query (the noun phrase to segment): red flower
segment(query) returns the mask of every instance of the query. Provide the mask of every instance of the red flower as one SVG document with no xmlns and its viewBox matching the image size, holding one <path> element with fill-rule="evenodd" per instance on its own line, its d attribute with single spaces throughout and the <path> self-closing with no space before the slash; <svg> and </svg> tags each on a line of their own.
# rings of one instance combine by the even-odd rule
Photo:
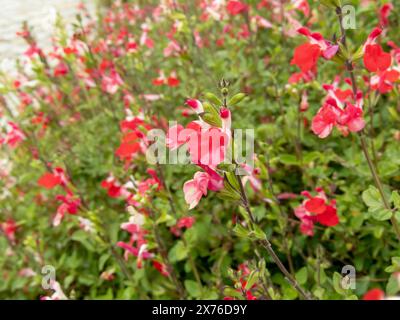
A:
<svg viewBox="0 0 400 320">
<path fill-rule="evenodd" d="M 292 66 L 294 64 L 298 66 L 302 71 L 304 73 L 315 70 L 316 66 L 319 56 L 322 56 L 324 59 L 329 60 L 333 58 L 338 51 L 339 47 L 324 39 L 320 33 L 312 33 L 308 28 L 302 27 L 297 30 L 297 32 L 305 36 L 309 39 L 309 42 L 298 46 L 295 50 L 294 56 L 291 62 Z"/>
<path fill-rule="evenodd" d="M 400 76 L 400 72 L 396 70 L 392 69 L 393 70 L 386 70 L 377 74 L 372 77 L 370 82 L 372 90 L 379 90 L 380 93 L 384 94 L 391 91 L 393 88 L 393 83 L 399 80 Z"/>
<path fill-rule="evenodd" d="M 188 216 L 190 217 L 184 217 L 178 220 L 177 225 L 178 227 L 182 229 L 182 228 L 186 228 L 188 229 L 192 227 L 195 222 L 195 217 Z"/>
<path fill-rule="evenodd" d="M 60 184 L 61 184 L 61 177 L 52 173 L 46 173 L 38 180 L 38 184 L 43 187 L 47 189 L 51 189 Z"/>
<path fill-rule="evenodd" d="M 364 64 L 367 69 L 371 72 L 373 72 L 384 71 L 390 67 L 391 63 L 391 57 L 389 53 L 384 52 L 381 46 L 377 44 L 373 44 L 371 45 L 367 45 L 365 49 L 364 60 Z"/>
<path fill-rule="evenodd" d="M 174 87 L 178 86 L 180 82 L 178 78 L 171 76 L 169 78 L 168 76 L 167 82 L 168 86 L 173 87 Z"/>
<path fill-rule="evenodd" d="M 153 265 L 163 276 L 168 277 L 169 275 L 169 271 L 168 273 L 167 266 L 163 263 L 161 263 L 155 260 L 153 260 Z"/>
<path fill-rule="evenodd" d="M 388 18 L 390 14 L 390 13 L 393 9 L 393 5 L 390 3 L 386 3 L 380 8 L 379 13 L 379 18 L 380 24 L 383 28 L 387 26 L 389 24 L 389 20 Z"/>
<path fill-rule="evenodd" d="M 364 294 L 363 299 L 364 300 L 383 300 L 385 295 L 383 291 L 381 289 L 375 288 L 368 291 L 368 292 Z"/>
<path fill-rule="evenodd" d="M 0 230 L 2 230 L 6 237 L 13 243 L 15 242 L 15 234 L 18 228 L 16 222 L 12 219 L 11 218 L 6 221 L 2 223 L 0 223 Z"/>
<path fill-rule="evenodd" d="M 308 191 L 303 191 L 302 195 L 308 198 L 302 202 L 303 203 L 295 209 L 295 215 L 301 220 L 300 231 L 304 234 L 310 236 L 314 235 L 314 223 L 318 222 L 322 225 L 329 227 L 337 225 L 339 223 L 339 219 L 337 215 L 336 204 L 335 200 L 328 201 L 325 192 L 321 188 L 317 188 L 318 195 L 313 197 Z"/>
<path fill-rule="evenodd" d="M 291 65 L 296 65 L 300 68 L 303 73 L 314 70 L 316 66 L 318 59 L 321 53 L 319 46 L 315 44 L 306 43 L 297 47 L 295 50 L 293 59 L 291 61 Z"/>
<path fill-rule="evenodd" d="M 248 10 L 248 6 L 240 1 L 229 1 L 226 8 L 229 14 L 232 15 L 237 15 L 247 11 Z"/>
</svg>

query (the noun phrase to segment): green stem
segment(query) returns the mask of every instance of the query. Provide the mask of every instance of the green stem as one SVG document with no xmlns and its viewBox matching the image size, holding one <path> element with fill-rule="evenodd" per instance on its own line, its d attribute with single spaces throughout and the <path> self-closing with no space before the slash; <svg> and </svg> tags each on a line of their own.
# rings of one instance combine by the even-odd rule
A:
<svg viewBox="0 0 400 320">
<path fill-rule="evenodd" d="M 267 251 L 286 279 L 293 287 L 304 299 L 308 300 L 312 300 L 311 294 L 305 291 L 298 283 L 295 279 L 286 268 L 277 255 L 272 247 L 272 245 L 266 237 L 264 240 L 259 240 L 257 243 Z M 239 175 L 235 175 L 239 184 L 242 203 L 251 221 L 250 227 L 253 229 L 253 225 L 255 225 L 255 220 L 250 207 L 249 203 L 243 184 Z"/>
</svg>

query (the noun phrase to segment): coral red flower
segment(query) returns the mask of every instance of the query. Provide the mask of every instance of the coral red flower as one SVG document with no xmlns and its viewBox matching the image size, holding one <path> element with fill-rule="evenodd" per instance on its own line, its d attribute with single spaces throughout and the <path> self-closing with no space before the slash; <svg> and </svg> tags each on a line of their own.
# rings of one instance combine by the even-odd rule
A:
<svg viewBox="0 0 400 320">
<path fill-rule="evenodd" d="M 47 189 L 51 189 L 61 184 L 62 181 L 60 176 L 52 173 L 45 173 L 39 178 L 38 183 L 41 186 Z"/>
<path fill-rule="evenodd" d="M 385 294 L 381 289 L 375 288 L 368 291 L 368 292 L 364 294 L 363 299 L 364 300 L 383 300 L 385 296 Z"/>
<path fill-rule="evenodd" d="M 16 223 L 13 219 L 9 218 L 8 220 L 2 223 L 0 223 L 0 230 L 2 230 L 5 236 L 13 243 L 15 242 L 15 235 L 18 228 L 17 224 Z"/>
<path fill-rule="evenodd" d="M 367 69 L 371 72 L 373 72 L 384 71 L 390 67 L 391 63 L 391 57 L 389 53 L 384 52 L 381 46 L 377 44 L 373 44 L 371 45 L 367 45 L 365 49 L 364 60 L 364 64 Z"/>
<path fill-rule="evenodd" d="M 236 1 L 232 0 L 228 2 L 226 8 L 229 14 L 232 15 L 237 15 L 247 11 L 248 10 L 248 6 L 244 3 L 240 1 Z"/>
<path fill-rule="evenodd" d="M 314 70 L 316 67 L 319 56 L 320 58 L 321 52 L 319 46 L 315 44 L 305 43 L 296 48 L 295 50 L 293 59 L 291 61 L 291 65 L 296 65 L 300 68 L 303 73 Z"/>
<path fill-rule="evenodd" d="M 320 33 L 312 33 L 308 28 L 302 27 L 297 30 L 297 32 L 305 36 L 309 39 L 309 42 L 299 46 L 295 49 L 294 56 L 291 62 L 292 65 L 295 64 L 301 69 L 303 73 L 310 71 L 315 71 L 318 59 L 321 55 L 324 59 L 328 60 L 332 59 L 338 51 L 339 47 L 324 39 Z"/>
<path fill-rule="evenodd" d="M 336 204 L 335 200 L 328 201 L 325 193 L 320 187 L 315 190 L 318 192 L 317 196 L 313 196 L 307 191 L 303 191 L 301 194 L 307 198 L 303 203 L 294 210 L 296 216 L 301 220 L 300 231 L 304 234 L 310 236 L 314 235 L 314 223 L 319 223 L 322 225 L 329 227 L 337 225 L 339 223 L 339 219 L 337 215 Z"/>
<path fill-rule="evenodd" d="M 169 275 L 169 273 L 166 265 L 165 264 L 160 262 L 156 260 L 152 260 L 154 261 L 152 262 L 155 269 L 159 271 L 163 276 L 168 277 Z"/>
<path fill-rule="evenodd" d="M 386 70 L 382 72 L 380 72 L 372 77 L 370 82 L 372 90 L 379 90 L 380 93 L 384 94 L 390 92 L 394 87 L 394 82 L 398 81 L 400 78 L 400 72 L 396 70 L 392 69 L 393 70 Z"/>
</svg>

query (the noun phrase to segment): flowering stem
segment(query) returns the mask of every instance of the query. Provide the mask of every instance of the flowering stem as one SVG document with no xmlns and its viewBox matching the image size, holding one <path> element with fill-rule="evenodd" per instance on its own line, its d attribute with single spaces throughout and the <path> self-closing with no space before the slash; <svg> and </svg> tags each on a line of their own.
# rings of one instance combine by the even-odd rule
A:
<svg viewBox="0 0 400 320">
<path fill-rule="evenodd" d="M 366 138 L 364 130 L 361 130 L 360 135 L 361 147 L 368 164 L 369 168 L 374 180 L 375 185 L 379 192 L 384 205 L 385 209 L 392 211 L 391 205 L 386 196 L 384 192 L 382 183 L 378 174 L 376 166 L 372 160 L 369 154 Z M 345 62 L 345 66 L 351 78 L 353 95 L 355 100 L 358 91 L 352 63 L 348 58 Z M 341 9 L 339 6 L 336 11 L 338 16 L 340 25 L 341 33 L 341 41 L 344 47 L 347 48 L 346 41 L 345 30 L 343 26 L 342 19 L 343 18 Z M 398 239 L 400 240 L 400 228 L 395 218 L 392 214 L 391 219 L 390 219 Z"/>
<path fill-rule="evenodd" d="M 167 195 L 170 207 L 174 215 L 175 219 L 178 219 L 178 215 L 170 189 L 164 177 L 164 174 L 161 166 L 158 162 L 157 165 L 157 170 L 162 184 L 167 193 Z M 196 279 L 197 282 L 201 287 L 202 285 L 201 279 L 195 263 L 192 256 L 189 253 L 188 257 L 189 263 Z M 190 248 L 189 247 L 186 240 L 183 236 L 182 239 L 183 243 L 186 248 Z"/>
<path fill-rule="evenodd" d="M 160 234 L 159 235 L 158 229 L 155 222 L 155 215 L 153 210 L 149 208 L 149 214 L 153 221 L 153 231 L 159 252 L 162 258 L 163 262 L 166 266 L 169 276 L 171 280 L 174 284 L 180 299 L 185 299 L 185 292 L 182 284 L 179 280 L 172 265 L 171 264 L 168 257 L 168 252 L 163 243 L 163 241 Z"/>
<path fill-rule="evenodd" d="M 376 168 L 370 156 L 368 151 L 367 144 L 365 136 L 365 133 L 362 131 L 360 135 L 361 145 L 364 154 L 368 163 L 369 168 L 373 177 L 375 184 L 380 194 L 384 204 L 385 209 L 392 211 L 391 205 L 390 204 L 384 192 L 383 187 L 378 174 L 376 170 Z M 395 217 L 392 215 L 390 221 L 391 219 L 391 224 L 393 225 L 395 232 L 399 240 L 400 240 L 400 228 L 397 222 Z"/>
<path fill-rule="evenodd" d="M 265 239 L 257 241 L 259 245 L 263 247 L 267 251 L 274 261 L 287 280 L 293 287 L 304 299 L 308 300 L 312 300 L 310 293 L 306 292 L 298 283 L 295 279 L 286 268 L 277 255 L 272 247 L 272 245 L 268 239 L 269 238 L 265 238 Z M 253 229 L 253 225 L 255 225 L 255 221 L 254 217 L 250 208 L 249 202 L 240 176 L 236 174 L 236 177 L 239 184 L 242 203 L 251 221 L 250 227 Z"/>
</svg>

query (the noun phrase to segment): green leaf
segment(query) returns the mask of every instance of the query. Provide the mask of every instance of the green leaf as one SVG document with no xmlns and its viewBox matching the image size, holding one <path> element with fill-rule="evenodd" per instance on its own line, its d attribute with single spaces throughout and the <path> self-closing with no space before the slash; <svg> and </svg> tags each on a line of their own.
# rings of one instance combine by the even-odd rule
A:
<svg viewBox="0 0 400 320">
<path fill-rule="evenodd" d="M 399 191 L 393 191 L 391 195 L 391 200 L 396 208 L 399 209 L 400 209 L 400 196 L 398 192 Z"/>
<path fill-rule="evenodd" d="M 384 208 L 380 208 L 372 211 L 369 211 L 373 214 L 372 215 L 373 218 L 379 221 L 383 221 L 388 220 L 392 217 L 393 214 L 392 211 Z"/>
<path fill-rule="evenodd" d="M 379 193 L 378 189 L 373 186 L 369 186 L 369 188 L 362 193 L 362 198 L 364 202 L 368 207 L 375 208 L 384 208 L 380 193 Z"/>
<path fill-rule="evenodd" d="M 341 283 L 342 279 L 342 277 L 338 272 L 334 272 L 333 277 L 333 286 L 336 292 L 341 295 L 345 295 L 345 291 L 342 287 Z"/>
<path fill-rule="evenodd" d="M 216 106 L 222 106 L 223 103 L 222 102 L 217 96 L 212 93 L 208 92 L 204 94 L 205 98 L 210 101 L 210 102 Z"/>
<path fill-rule="evenodd" d="M 188 253 L 188 251 L 186 247 L 184 245 L 182 241 L 178 241 L 175 245 L 176 246 L 172 247 L 168 255 L 169 259 L 171 262 L 175 262 L 183 260 L 187 257 Z"/>
<path fill-rule="evenodd" d="M 208 113 L 209 113 L 217 117 L 219 117 L 219 113 L 217 109 L 212 105 L 206 101 L 206 102 L 203 103 L 203 107 L 205 112 Z"/>
<path fill-rule="evenodd" d="M 246 96 L 244 93 L 237 93 L 239 94 L 235 94 L 228 102 L 228 106 L 234 106 L 242 101 Z"/>
<path fill-rule="evenodd" d="M 245 288 L 245 290 L 250 290 L 255 283 L 259 278 L 259 272 L 257 271 L 252 271 L 248 277 L 247 282 Z"/>
<path fill-rule="evenodd" d="M 236 173 L 231 172 L 227 172 L 226 174 L 225 172 L 225 177 L 229 185 L 229 186 L 233 188 L 233 190 L 238 191 L 240 190 L 240 186 L 238 180 L 238 179 L 235 174 Z"/>
<path fill-rule="evenodd" d="M 244 300 L 244 298 L 241 294 L 241 293 L 234 289 L 229 287 L 225 287 L 227 288 L 224 288 L 224 296 L 236 298 L 242 300 Z"/>
<path fill-rule="evenodd" d="M 202 288 L 201 287 L 196 281 L 190 280 L 185 280 L 184 283 L 186 289 L 190 296 L 194 297 L 195 298 L 201 296 L 202 292 Z"/>
<path fill-rule="evenodd" d="M 201 115 L 202 120 L 211 125 L 212 126 L 218 127 L 222 127 L 222 122 L 219 116 L 214 115 L 216 114 L 208 113 L 203 113 L 205 114 Z"/>
<path fill-rule="evenodd" d="M 306 283 L 307 281 L 308 274 L 307 269 L 307 267 L 302 267 L 297 273 L 296 271 L 295 277 L 299 284 L 302 285 Z"/>
<path fill-rule="evenodd" d="M 236 165 L 227 163 L 220 163 L 219 165 L 218 163 L 217 169 L 227 172 L 234 172 L 236 168 Z"/>
<path fill-rule="evenodd" d="M 392 296 L 397 294 L 400 290 L 399 282 L 397 278 L 397 275 L 393 274 L 390 277 L 386 287 L 386 294 Z"/>
<path fill-rule="evenodd" d="M 249 231 L 243 227 L 240 223 L 238 223 L 234 226 L 233 230 L 236 235 L 243 238 L 247 238 L 249 234 Z"/>
<path fill-rule="evenodd" d="M 298 161 L 296 157 L 296 156 L 289 154 L 281 154 L 279 158 L 280 162 L 287 165 L 298 165 L 299 162 Z"/>
</svg>

